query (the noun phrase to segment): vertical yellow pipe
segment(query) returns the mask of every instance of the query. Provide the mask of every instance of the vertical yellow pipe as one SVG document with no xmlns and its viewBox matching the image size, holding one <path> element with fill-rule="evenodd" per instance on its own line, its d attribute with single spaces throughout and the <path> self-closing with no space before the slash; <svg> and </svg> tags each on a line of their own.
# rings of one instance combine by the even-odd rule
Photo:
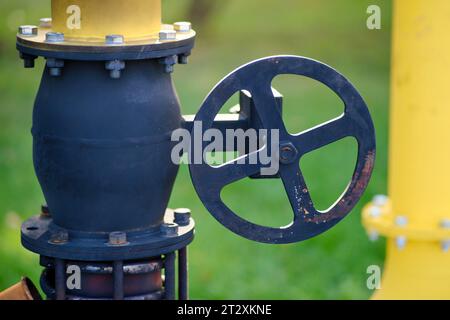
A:
<svg viewBox="0 0 450 320">
<path fill-rule="evenodd" d="M 388 237 L 387 258 L 383 274 L 382 288 L 375 294 L 374 299 L 450 299 L 450 253 L 448 249 L 450 237 L 450 102 L 450 0 L 396 0 L 394 7 L 394 22 L 392 68 L 390 145 L 389 168 L 389 202 L 378 207 L 373 203 L 366 208 L 364 216 L 364 223 L 369 232 L 380 233 Z"/>
<path fill-rule="evenodd" d="M 88 41 L 104 40 L 106 35 L 117 34 L 123 35 L 128 40 L 135 40 L 146 39 L 157 36 L 161 28 L 161 0 L 56 0 L 52 0 L 52 9 L 53 27 L 54 31 L 61 32 L 69 39 L 78 39 Z"/>
</svg>

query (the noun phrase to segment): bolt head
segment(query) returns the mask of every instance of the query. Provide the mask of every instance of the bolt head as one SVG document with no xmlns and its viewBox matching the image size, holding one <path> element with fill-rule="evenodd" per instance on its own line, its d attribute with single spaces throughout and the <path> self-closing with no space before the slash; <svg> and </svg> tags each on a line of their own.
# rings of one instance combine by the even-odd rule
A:
<svg viewBox="0 0 450 320">
<path fill-rule="evenodd" d="M 373 218 L 377 218 L 381 216 L 382 212 L 380 208 L 375 206 L 371 207 L 369 211 L 369 215 Z"/>
<path fill-rule="evenodd" d="M 389 199 L 388 198 L 386 195 L 376 195 L 373 199 L 373 204 L 377 206 L 382 206 L 386 205 Z"/>
<path fill-rule="evenodd" d="M 445 252 L 449 252 L 450 250 L 450 240 L 446 240 L 442 242 L 441 246 L 443 251 Z"/>
<path fill-rule="evenodd" d="M 397 237 L 395 241 L 396 241 L 396 245 L 399 250 L 403 250 L 406 246 L 407 241 L 406 237 L 402 236 L 398 236 L 400 237 Z"/>
<path fill-rule="evenodd" d="M 397 226 L 401 227 L 405 227 L 408 223 L 408 218 L 404 216 L 397 216 L 395 222 Z"/>
<path fill-rule="evenodd" d="M 450 219 L 444 219 L 441 223 L 441 227 L 445 229 L 450 229 Z"/>
<path fill-rule="evenodd" d="M 63 230 L 59 230 L 51 235 L 50 239 L 50 243 L 55 244 L 64 244 L 68 242 L 69 240 L 69 235 L 67 231 Z"/>
<path fill-rule="evenodd" d="M 28 36 L 30 37 L 37 36 L 38 32 L 38 27 L 33 25 L 24 25 L 19 27 L 18 31 L 21 36 Z"/>
<path fill-rule="evenodd" d="M 192 29 L 192 24 L 189 22 L 177 22 L 173 24 L 174 28 L 177 32 L 190 32 Z"/>
<path fill-rule="evenodd" d="M 57 32 L 50 32 L 46 33 L 46 42 L 53 43 L 64 42 L 65 38 L 63 33 Z"/>
<path fill-rule="evenodd" d="M 160 230 L 163 235 L 167 237 L 173 237 L 178 235 L 178 231 L 179 227 L 178 224 L 174 223 L 165 223 L 161 225 Z"/>
<path fill-rule="evenodd" d="M 124 43 L 124 36 L 122 35 L 107 35 L 105 38 L 105 43 L 109 45 L 120 45 Z"/>
<path fill-rule="evenodd" d="M 180 226 L 186 226 L 190 224 L 191 213 L 190 209 L 184 208 L 174 209 L 174 222 Z"/>
<path fill-rule="evenodd" d="M 159 39 L 162 41 L 167 41 L 176 40 L 177 32 L 174 30 L 161 30 L 159 34 Z"/>
<path fill-rule="evenodd" d="M 52 26 L 52 18 L 41 18 L 40 21 L 40 27 L 43 28 L 51 28 Z"/>
<path fill-rule="evenodd" d="M 123 245 L 127 244 L 127 234 L 124 232 L 111 232 L 109 235 L 109 244 L 112 245 Z"/>
<path fill-rule="evenodd" d="M 376 231 L 372 231 L 369 233 L 369 237 L 370 241 L 375 242 L 379 239 L 379 233 Z"/>
<path fill-rule="evenodd" d="M 298 155 L 298 151 L 294 145 L 290 142 L 286 142 L 288 143 L 282 143 L 280 146 L 280 153 L 279 158 L 280 156 L 280 162 L 283 164 L 290 164 L 297 160 L 296 159 Z"/>
</svg>

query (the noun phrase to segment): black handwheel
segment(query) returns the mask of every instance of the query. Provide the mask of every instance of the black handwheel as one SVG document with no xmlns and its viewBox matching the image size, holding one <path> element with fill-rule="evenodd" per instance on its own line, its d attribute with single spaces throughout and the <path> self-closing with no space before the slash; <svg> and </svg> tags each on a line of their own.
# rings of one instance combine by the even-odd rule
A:
<svg viewBox="0 0 450 320">
<path fill-rule="evenodd" d="M 241 67 L 229 75 L 216 86 L 205 100 L 195 119 L 202 122 L 202 134 L 213 126 L 214 120 L 221 108 L 237 91 L 246 90 L 250 92 L 263 129 L 279 129 L 280 149 L 277 160 L 280 162 L 279 175 L 283 182 L 294 213 L 294 219 L 290 225 L 280 228 L 266 227 L 252 223 L 238 216 L 223 203 L 220 193 L 225 186 L 237 181 L 260 173 L 263 164 L 242 164 L 236 160 L 214 167 L 206 163 L 189 165 L 193 183 L 200 198 L 207 209 L 220 223 L 235 233 L 251 240 L 267 243 L 289 243 L 302 241 L 320 234 L 331 228 L 344 218 L 354 207 L 359 200 L 367 186 L 373 170 L 376 148 L 374 127 L 368 108 L 360 95 L 350 82 L 338 72 L 325 64 L 307 58 L 294 56 L 274 56 L 255 61 Z M 282 74 L 296 74 L 316 80 L 326 85 L 338 95 L 345 104 L 345 111 L 342 116 L 296 135 L 289 134 L 286 128 L 272 92 L 271 85 L 274 78 Z M 352 180 L 343 194 L 330 209 L 323 211 L 316 210 L 299 166 L 300 159 L 303 155 L 346 137 L 355 137 L 358 143 L 358 157 Z M 266 148 L 271 147 L 268 141 Z M 195 146 L 193 140 L 192 151 Z"/>
</svg>

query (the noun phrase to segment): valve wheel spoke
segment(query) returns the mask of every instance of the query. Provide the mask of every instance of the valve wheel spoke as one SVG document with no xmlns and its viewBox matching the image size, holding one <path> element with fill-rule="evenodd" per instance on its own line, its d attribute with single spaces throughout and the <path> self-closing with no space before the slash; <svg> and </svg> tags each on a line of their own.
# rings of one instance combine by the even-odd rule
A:
<svg viewBox="0 0 450 320">
<path fill-rule="evenodd" d="M 355 135 L 352 123 L 345 114 L 340 117 L 302 132 L 296 135 L 292 135 L 291 138 L 293 143 L 296 147 L 301 155 L 303 155 L 350 136 L 355 136 Z"/>
<path fill-rule="evenodd" d="M 305 216 L 308 216 L 316 214 L 316 209 L 315 209 L 307 186 L 302 173 L 297 163 L 292 163 L 294 164 L 287 165 L 280 168 L 280 175 L 289 200 L 294 213 L 294 223 L 302 222 Z"/>
</svg>

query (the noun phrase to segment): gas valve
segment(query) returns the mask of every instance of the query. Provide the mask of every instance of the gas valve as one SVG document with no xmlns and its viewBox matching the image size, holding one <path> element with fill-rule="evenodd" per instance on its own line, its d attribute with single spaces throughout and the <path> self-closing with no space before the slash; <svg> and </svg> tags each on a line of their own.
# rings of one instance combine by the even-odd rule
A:
<svg viewBox="0 0 450 320">
<path fill-rule="evenodd" d="M 202 134 L 212 127 L 223 133 L 230 129 L 277 131 L 279 140 L 268 134 L 260 137 L 256 146 L 248 146 L 239 159 L 217 166 L 202 162 L 190 162 L 190 171 L 195 188 L 204 205 L 219 222 L 235 233 L 252 240 L 268 243 L 286 243 L 297 242 L 319 235 L 334 226 L 348 214 L 358 201 L 368 184 L 375 160 L 375 137 L 373 124 L 366 104 L 351 83 L 335 70 L 318 61 L 296 56 L 277 56 L 254 61 L 236 70 L 219 83 L 207 97 L 196 116 L 182 116 L 179 103 L 171 77 L 175 64 L 185 64 L 193 48 L 196 35 L 189 22 L 179 22 L 169 25 L 161 24 L 161 0 L 154 0 L 114 1 L 86 0 L 52 0 L 52 19 L 43 19 L 40 26 L 21 26 L 17 38 L 17 46 L 25 67 L 31 68 L 38 57 L 46 58 L 46 65 L 33 111 L 33 154 L 35 170 L 47 204 L 42 207 L 41 214 L 25 221 L 21 229 L 22 243 L 26 248 L 40 255 L 42 268 L 41 286 L 48 299 L 67 300 L 116 299 L 142 300 L 147 299 L 188 299 L 187 247 L 194 239 L 194 222 L 188 209 L 167 209 L 178 168 L 171 155 L 176 143 L 172 138 L 177 130 L 195 131 L 199 122 Z M 272 80 L 281 73 L 305 76 L 323 83 L 338 95 L 345 104 L 345 112 L 341 117 L 296 135 L 288 134 L 282 119 L 282 97 L 271 86 Z M 341 197 L 329 210 L 322 212 L 315 208 L 299 167 L 300 158 L 309 152 L 349 136 L 355 137 L 359 147 L 356 167 L 351 181 Z M 282 179 L 295 216 L 292 224 L 283 228 L 270 228 L 250 223 L 231 211 L 221 199 L 220 194 L 223 187 L 246 177 Z M 226 101 L 237 92 L 241 92 L 240 113 L 232 115 L 217 115 Z M 259 157 L 265 150 L 280 169 L 267 175 Z M 67 287 L 67 270 L 79 270 L 81 277 L 78 286 Z M 236 151 L 224 145 L 223 151 Z M 197 147 L 192 139 L 191 151 Z M 200 153 L 206 152 L 202 142 Z M 249 163 L 254 156 L 258 161 Z"/>
<path fill-rule="evenodd" d="M 371 117 L 367 107 L 361 96 L 348 80 L 331 67 L 317 61 L 302 57 L 290 56 L 277 56 L 254 61 L 234 71 L 219 83 L 207 97 L 194 121 L 202 122 L 202 134 L 214 125 L 214 120 L 222 107 L 235 93 L 243 90 L 249 92 L 254 106 L 253 111 L 259 120 L 257 129 L 276 130 L 279 141 L 276 145 L 279 150 L 266 150 L 279 164 L 279 176 L 282 180 L 293 211 L 293 222 L 284 228 L 271 228 L 257 225 L 239 217 L 221 200 L 220 193 L 225 186 L 242 179 L 260 174 L 264 166 L 260 161 L 250 162 L 251 158 L 259 160 L 258 153 L 273 146 L 269 134 L 266 143 L 257 150 L 250 150 L 239 159 L 214 167 L 204 163 L 190 163 L 190 170 L 193 183 L 199 196 L 212 215 L 222 224 L 235 233 L 251 240 L 267 243 L 289 243 L 302 241 L 320 234 L 331 228 L 344 218 L 355 206 L 367 186 L 373 169 L 375 158 L 375 133 Z M 289 134 L 282 119 L 279 104 L 274 96 L 271 84 L 274 78 L 282 73 L 308 77 L 324 84 L 339 96 L 345 105 L 345 111 L 343 115 L 324 124 L 295 135 Z M 323 212 L 316 209 L 311 199 L 308 187 L 299 168 L 299 161 L 305 154 L 346 137 L 354 137 L 358 143 L 358 156 L 352 179 L 343 194 L 332 207 Z"/>
</svg>

